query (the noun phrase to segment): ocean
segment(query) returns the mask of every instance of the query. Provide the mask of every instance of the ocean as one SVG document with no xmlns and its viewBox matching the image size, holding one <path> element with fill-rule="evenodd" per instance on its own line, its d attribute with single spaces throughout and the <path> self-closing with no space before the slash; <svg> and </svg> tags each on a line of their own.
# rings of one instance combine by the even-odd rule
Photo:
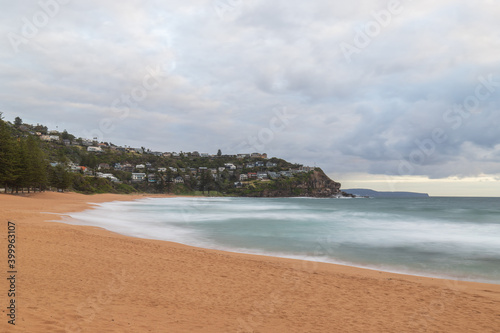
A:
<svg viewBox="0 0 500 333">
<path fill-rule="evenodd" d="M 398 273 L 500 284 L 500 198 L 479 198 L 445 197 L 390 199 L 248 198 L 198 198 L 181 197 L 177 198 L 150 198 L 127 202 L 114 202 L 99 204 L 94 209 L 69 214 L 63 222 L 75 224 L 96 226 L 129 236 L 170 241 L 206 248 L 341 264 Z"/>
</svg>

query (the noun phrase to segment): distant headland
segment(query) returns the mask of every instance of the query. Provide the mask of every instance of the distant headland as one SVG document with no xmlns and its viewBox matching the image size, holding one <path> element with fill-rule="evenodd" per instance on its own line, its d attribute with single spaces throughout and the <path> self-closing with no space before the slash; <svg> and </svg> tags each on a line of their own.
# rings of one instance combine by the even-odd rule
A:
<svg viewBox="0 0 500 333">
<path fill-rule="evenodd" d="M 369 189 L 347 189 L 343 192 L 357 196 L 363 197 L 384 198 L 426 198 L 431 197 L 427 193 L 405 192 L 381 192 Z"/>
</svg>

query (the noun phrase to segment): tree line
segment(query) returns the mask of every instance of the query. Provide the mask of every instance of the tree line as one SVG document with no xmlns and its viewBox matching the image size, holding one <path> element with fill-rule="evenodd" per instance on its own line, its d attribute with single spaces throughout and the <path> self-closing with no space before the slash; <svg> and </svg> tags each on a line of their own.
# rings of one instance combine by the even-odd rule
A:
<svg viewBox="0 0 500 333">
<path fill-rule="evenodd" d="M 63 189 L 69 187 L 71 182 L 70 175 L 62 166 L 51 167 L 48 162 L 45 152 L 41 149 L 39 139 L 32 135 L 21 135 L 16 127 L 20 120 L 16 119 L 16 123 L 12 125 L 4 121 L 0 112 L 0 187 L 4 187 L 6 193 L 10 191 L 12 193 L 27 190 L 28 192 L 35 191 L 43 191 L 49 186 Z"/>
</svg>

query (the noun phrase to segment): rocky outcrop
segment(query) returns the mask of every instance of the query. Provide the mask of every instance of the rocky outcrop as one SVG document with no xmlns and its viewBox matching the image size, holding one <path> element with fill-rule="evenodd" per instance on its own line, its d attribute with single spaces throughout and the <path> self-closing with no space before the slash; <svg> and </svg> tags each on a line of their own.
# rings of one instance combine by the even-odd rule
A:
<svg viewBox="0 0 500 333">
<path fill-rule="evenodd" d="M 345 194 L 340 190 L 341 184 L 330 179 L 321 169 L 317 168 L 316 170 L 306 174 L 300 174 L 288 179 L 282 179 L 263 183 L 258 187 L 246 190 L 244 196 L 261 197 L 321 197 L 325 198 L 330 197 L 351 196 L 349 194 Z"/>
</svg>

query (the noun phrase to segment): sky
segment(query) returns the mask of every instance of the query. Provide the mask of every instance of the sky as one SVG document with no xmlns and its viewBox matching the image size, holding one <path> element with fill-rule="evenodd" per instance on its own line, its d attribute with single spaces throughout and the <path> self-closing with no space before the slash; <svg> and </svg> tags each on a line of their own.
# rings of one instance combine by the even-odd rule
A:
<svg viewBox="0 0 500 333">
<path fill-rule="evenodd" d="M 495 0 L 350 1 L 246 0 L 88 1 L 67 0 L 13 1 L 0 0 L 0 110 L 7 121 L 19 116 L 26 123 L 39 123 L 83 137 L 135 147 L 143 146 L 156 151 L 196 151 L 214 154 L 220 149 L 227 154 L 259 152 L 307 165 L 320 167 L 344 188 L 426 192 L 432 195 L 481 196 L 500 196 L 500 19 L 500 7 Z"/>
</svg>

